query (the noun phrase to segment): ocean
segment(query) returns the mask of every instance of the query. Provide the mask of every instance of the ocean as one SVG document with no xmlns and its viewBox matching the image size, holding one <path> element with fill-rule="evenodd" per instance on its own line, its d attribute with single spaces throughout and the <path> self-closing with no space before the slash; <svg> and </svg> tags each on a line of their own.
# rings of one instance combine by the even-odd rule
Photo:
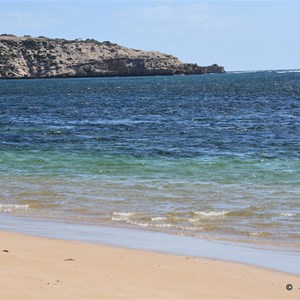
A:
<svg viewBox="0 0 300 300">
<path fill-rule="evenodd" d="M 0 80 L 0 215 L 16 215 L 40 219 L 106 226 L 137 228 L 199 238 L 300 249 L 300 71 L 264 71 L 185 76 L 60 79 Z"/>
</svg>

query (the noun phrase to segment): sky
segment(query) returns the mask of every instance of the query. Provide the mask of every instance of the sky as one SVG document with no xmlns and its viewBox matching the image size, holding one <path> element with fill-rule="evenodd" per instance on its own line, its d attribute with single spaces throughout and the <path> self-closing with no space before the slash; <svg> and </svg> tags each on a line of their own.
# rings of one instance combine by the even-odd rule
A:
<svg viewBox="0 0 300 300">
<path fill-rule="evenodd" d="M 300 69 L 300 1 L 242 0 L 238 1 L 220 0 L 215 1 L 187 0 L 106 0 L 66 0 L 4 1 L 0 0 L 0 33 L 14 34 L 20 36 L 25 35 L 72 39 L 80 38 L 84 39 L 91 38 L 101 41 L 110 41 L 130 48 L 159 51 L 177 56 L 182 62 L 196 63 L 202 66 L 210 65 L 216 63 L 225 67 L 227 71 L 290 69 Z"/>
</svg>

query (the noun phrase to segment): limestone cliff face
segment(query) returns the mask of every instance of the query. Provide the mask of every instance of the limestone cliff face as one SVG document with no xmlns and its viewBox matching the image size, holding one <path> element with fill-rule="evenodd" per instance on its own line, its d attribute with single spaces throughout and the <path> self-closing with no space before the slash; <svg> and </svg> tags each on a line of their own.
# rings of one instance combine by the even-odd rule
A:
<svg viewBox="0 0 300 300">
<path fill-rule="evenodd" d="M 93 40 L 87 40 L 83 41 L 79 40 L 70 41 L 62 39 L 51 39 L 43 37 L 36 38 L 28 37 L 16 37 L 12 35 L 0 35 L 0 79 L 9 78 L 36 78 L 59 77 L 90 77 L 113 76 L 136 76 L 159 75 L 193 74 L 216 73 L 224 73 L 224 68 L 220 66 L 216 65 L 205 67 L 201 67 L 195 64 L 187 64 L 183 63 L 176 57 L 158 52 L 130 49 L 108 42 L 100 42 Z"/>
</svg>

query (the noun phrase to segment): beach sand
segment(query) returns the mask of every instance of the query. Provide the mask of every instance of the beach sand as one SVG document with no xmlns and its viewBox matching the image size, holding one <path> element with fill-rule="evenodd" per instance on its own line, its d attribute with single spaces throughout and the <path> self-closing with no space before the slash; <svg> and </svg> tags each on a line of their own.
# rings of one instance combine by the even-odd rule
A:
<svg viewBox="0 0 300 300">
<path fill-rule="evenodd" d="M 221 261 L 135 250 L 70 241 L 27 236 L 8 232 L 0 232 L 0 299 L 146 299 L 300 299 L 300 276 L 292 275 L 235 263 Z M 285 286 L 289 283 L 295 287 L 292 291 L 287 291 Z"/>
</svg>

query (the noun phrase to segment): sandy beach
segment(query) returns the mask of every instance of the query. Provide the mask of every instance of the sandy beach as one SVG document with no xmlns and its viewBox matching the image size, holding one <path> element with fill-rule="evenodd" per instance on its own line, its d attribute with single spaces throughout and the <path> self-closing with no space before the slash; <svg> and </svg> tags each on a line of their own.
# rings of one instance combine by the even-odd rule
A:
<svg viewBox="0 0 300 300">
<path fill-rule="evenodd" d="M 300 277 L 292 275 L 235 263 L 184 256 L 179 256 L 136 250 L 132 250 L 79 242 L 27 236 L 8 232 L 0 232 L 1 245 L 0 252 L 0 299 L 299 299 L 300 293 L 299 289 Z M 289 283 L 295 287 L 292 291 L 287 291 L 285 286 Z"/>
</svg>

